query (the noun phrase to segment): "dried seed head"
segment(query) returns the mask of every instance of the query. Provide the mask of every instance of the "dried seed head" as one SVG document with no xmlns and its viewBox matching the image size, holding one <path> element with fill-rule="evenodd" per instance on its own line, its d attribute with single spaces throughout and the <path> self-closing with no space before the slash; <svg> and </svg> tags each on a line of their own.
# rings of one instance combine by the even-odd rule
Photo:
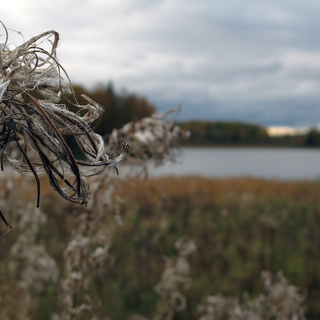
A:
<svg viewBox="0 0 320 320">
<path fill-rule="evenodd" d="M 58 45 L 59 35 L 54 31 L 45 32 L 12 49 L 7 45 L 8 33 L 4 25 L 6 41 L 0 48 L 0 152 L 1 170 L 6 162 L 23 174 L 33 174 L 37 182 L 38 194 L 37 206 L 39 206 L 40 182 L 38 175 L 44 173 L 49 177 L 52 187 L 58 191 L 61 196 L 70 201 L 86 204 L 90 196 L 90 189 L 83 177 L 99 174 L 109 167 L 113 167 L 123 159 L 128 150 L 128 145 L 124 144 L 122 153 L 113 159 L 109 158 L 105 151 L 103 139 L 91 129 L 90 124 L 101 117 L 103 108 L 87 96 L 83 97 L 88 101 L 88 105 L 79 105 L 75 99 L 74 105 L 84 112 L 75 113 L 58 104 L 61 98 L 72 92 L 72 88 L 67 74 L 58 61 L 56 51 Z M 85 161 L 76 159 L 64 139 L 66 135 L 73 135 L 86 159 Z M 50 50 L 44 50 L 44 43 L 49 44 Z"/>
</svg>

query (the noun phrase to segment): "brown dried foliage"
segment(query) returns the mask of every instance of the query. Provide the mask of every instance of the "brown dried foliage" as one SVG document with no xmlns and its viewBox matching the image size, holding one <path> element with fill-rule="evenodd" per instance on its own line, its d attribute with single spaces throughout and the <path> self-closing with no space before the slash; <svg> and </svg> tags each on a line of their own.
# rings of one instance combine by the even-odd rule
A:
<svg viewBox="0 0 320 320">
<path fill-rule="evenodd" d="M 31 174 L 36 178 L 38 198 L 37 205 L 39 207 L 40 187 L 39 174 L 46 174 L 49 178 L 52 187 L 63 197 L 72 202 L 86 204 L 90 196 L 90 188 L 84 177 L 99 174 L 107 168 L 114 166 L 123 159 L 128 150 L 128 144 L 123 143 L 120 155 L 111 160 L 105 152 L 103 138 L 95 133 L 90 125 L 101 117 L 103 110 L 101 106 L 86 96 L 83 97 L 88 101 L 88 105 L 79 105 L 75 99 L 74 105 L 80 109 L 77 113 L 67 110 L 64 105 L 59 104 L 60 98 L 73 92 L 68 76 L 57 60 L 56 54 L 59 38 L 58 32 L 48 31 L 32 38 L 21 45 L 11 49 L 8 43 L 8 31 L 3 25 L 6 35 L 6 40 L 0 49 L 0 151 L 1 169 L 4 170 L 4 163 L 7 163 L 23 174 Z M 65 136 L 74 136 L 86 160 L 77 160 L 65 141 Z M 51 45 L 49 52 L 43 48 L 44 41 Z"/>
</svg>

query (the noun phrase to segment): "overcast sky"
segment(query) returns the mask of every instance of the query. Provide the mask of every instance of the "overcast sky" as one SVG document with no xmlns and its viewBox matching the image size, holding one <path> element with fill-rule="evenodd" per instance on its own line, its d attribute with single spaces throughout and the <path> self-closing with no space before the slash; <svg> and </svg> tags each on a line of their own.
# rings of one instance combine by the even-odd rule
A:
<svg viewBox="0 0 320 320">
<path fill-rule="evenodd" d="M 58 57 L 74 84 L 81 84 L 90 87 L 112 81 L 117 90 L 125 89 L 145 97 L 162 111 L 184 104 L 181 119 L 237 120 L 268 125 L 289 125 L 298 127 L 320 123 L 320 0 L 314 0 L 124 0 L 56 0 L 52 1 L 32 0 L 12 0 L 2 2 L 0 19 L 9 28 L 22 32 L 25 40 L 34 35 L 53 29 L 59 32 L 61 40 L 58 50 Z"/>
</svg>

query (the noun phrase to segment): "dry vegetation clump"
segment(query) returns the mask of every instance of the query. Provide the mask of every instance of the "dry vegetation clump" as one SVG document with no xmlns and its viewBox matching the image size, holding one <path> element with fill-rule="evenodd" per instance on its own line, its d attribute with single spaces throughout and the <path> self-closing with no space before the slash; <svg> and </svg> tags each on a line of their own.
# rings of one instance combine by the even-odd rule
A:
<svg viewBox="0 0 320 320">
<path fill-rule="evenodd" d="M 275 278 L 268 272 L 263 272 L 262 275 L 264 287 L 264 292 L 258 297 L 251 300 L 245 300 L 241 302 L 236 298 L 219 296 L 208 296 L 204 304 L 199 305 L 198 309 L 201 314 L 200 320 L 252 320 L 275 319 L 292 320 L 290 319 L 305 320 L 304 309 L 302 306 L 304 299 L 302 295 L 298 292 L 297 287 L 290 285 L 281 273 L 278 273 Z"/>
<path fill-rule="evenodd" d="M 196 245 L 192 240 L 180 238 L 175 244 L 177 251 L 177 256 L 173 258 L 169 258 L 165 259 L 165 266 L 161 276 L 161 280 L 155 287 L 156 293 L 160 296 L 160 300 L 158 301 L 156 314 L 154 318 L 155 320 L 174 319 L 176 313 L 185 310 L 187 302 L 186 299 L 181 292 L 181 287 L 188 287 L 191 280 L 189 277 L 189 264 L 187 259 L 192 253 L 196 251 Z"/>
<path fill-rule="evenodd" d="M 1 45 L 0 58 L 0 149 L 1 167 L 3 171 L 5 162 L 9 164 L 21 173 L 32 174 L 37 182 L 37 206 L 39 206 L 40 188 L 39 174 L 46 174 L 49 178 L 52 187 L 62 196 L 69 201 L 86 204 L 90 196 L 90 188 L 84 177 L 99 174 L 109 167 L 113 167 L 123 159 L 128 149 L 128 144 L 124 143 L 122 153 L 113 159 L 106 154 L 103 139 L 93 131 L 90 125 L 95 121 L 100 118 L 103 111 L 102 107 L 86 96 L 87 105 L 79 105 L 75 100 L 74 105 L 80 110 L 75 114 L 59 103 L 61 97 L 71 93 L 72 89 L 67 74 L 59 63 L 56 54 L 59 37 L 58 33 L 54 31 L 45 32 L 32 38 L 19 46 L 10 47 L 8 30 L 3 26 L 5 33 L 5 42 Z M 76 159 L 65 140 L 65 136 L 73 136 L 86 159 L 82 160 Z M 49 49 L 45 49 L 45 45 L 49 45 Z"/>
</svg>

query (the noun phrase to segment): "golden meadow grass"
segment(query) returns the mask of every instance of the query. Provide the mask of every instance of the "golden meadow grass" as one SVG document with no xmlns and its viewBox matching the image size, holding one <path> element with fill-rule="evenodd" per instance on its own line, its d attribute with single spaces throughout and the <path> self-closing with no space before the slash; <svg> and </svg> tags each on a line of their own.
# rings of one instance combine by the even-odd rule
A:
<svg viewBox="0 0 320 320">
<path fill-rule="evenodd" d="M 185 298 L 186 308 L 174 313 L 174 319 L 200 319 L 201 314 L 209 314 L 212 306 L 220 307 L 223 313 L 238 301 L 243 314 L 251 302 L 263 313 L 257 297 L 265 293 L 262 278 L 268 272 L 275 275 L 281 270 L 288 281 L 284 280 L 281 293 L 284 300 L 278 299 L 283 305 L 293 301 L 290 295 L 294 294 L 294 298 L 305 296 L 304 303 L 297 299 L 296 306 L 302 320 L 301 305 L 305 306 L 308 317 L 315 320 L 320 313 L 319 305 L 319 248 L 320 236 L 317 228 L 320 213 L 319 184 L 307 182 L 283 182 L 252 179 L 208 179 L 196 177 L 165 177 L 121 185 L 111 202 L 117 202 L 120 207 L 104 207 L 104 218 L 100 218 L 100 227 L 109 239 L 109 257 L 89 273 L 88 287 L 78 298 L 83 299 L 86 294 L 93 297 L 92 307 L 99 319 L 107 316 L 113 319 L 128 319 L 136 314 L 150 319 L 165 313 L 161 307 L 167 296 L 160 296 L 155 289 L 162 279 L 167 259 L 172 259 L 168 267 L 176 264 L 179 256 L 174 244 L 181 239 L 190 239 L 196 248 L 185 260 L 188 271 L 174 289 Z M 61 283 L 65 273 L 65 261 L 62 253 L 71 236 L 68 230 L 72 229 L 82 209 L 57 197 L 47 182 L 43 181 L 43 199 L 40 209 L 46 216 L 46 222 L 34 232 L 38 243 L 42 244 L 56 263 Z M 2 251 L 1 279 L 5 279 L 5 291 L 0 292 L 4 310 L 10 306 L 10 298 L 19 301 L 16 283 L 28 262 L 22 259 L 15 262 L 19 267 L 9 271 L 7 266 L 13 258 L 10 251 L 22 231 L 13 219 L 15 227 L 9 234 L 0 238 Z M 20 193 L 22 201 L 16 201 L 13 191 L 2 191 L 1 196 L 12 218 L 30 202 L 34 204 L 34 194 L 28 191 L 35 185 L 33 181 L 26 182 L 19 177 L 11 179 L 12 189 Z M 47 279 L 47 287 L 33 295 L 36 306 L 30 311 L 33 320 L 60 310 L 58 284 L 54 288 Z M 120 215 L 122 223 L 117 222 L 116 215 Z M 215 300 L 207 297 L 221 297 Z"/>
</svg>

